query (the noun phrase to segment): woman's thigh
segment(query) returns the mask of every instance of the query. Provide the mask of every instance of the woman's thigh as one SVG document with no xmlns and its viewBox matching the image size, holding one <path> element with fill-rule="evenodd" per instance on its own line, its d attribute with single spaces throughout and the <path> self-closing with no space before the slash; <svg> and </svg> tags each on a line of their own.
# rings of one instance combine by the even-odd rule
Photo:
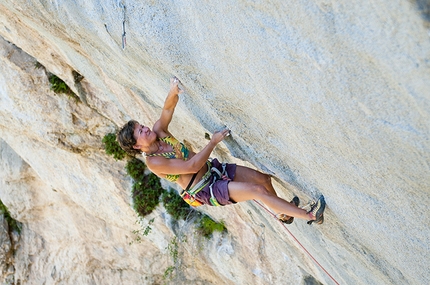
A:
<svg viewBox="0 0 430 285">
<path fill-rule="evenodd" d="M 265 174 L 253 169 L 246 167 L 238 165 L 237 164 L 235 177 L 233 182 L 245 182 L 250 183 L 261 184 L 263 185 L 269 182 L 270 182 L 271 177 L 269 175 Z"/>
<path fill-rule="evenodd" d="M 230 199 L 236 202 L 240 202 L 254 199 L 258 199 L 263 195 L 267 194 L 267 190 L 262 186 L 257 184 L 246 182 L 237 182 L 236 179 L 235 180 L 228 183 L 228 187 L 229 195 Z"/>
</svg>

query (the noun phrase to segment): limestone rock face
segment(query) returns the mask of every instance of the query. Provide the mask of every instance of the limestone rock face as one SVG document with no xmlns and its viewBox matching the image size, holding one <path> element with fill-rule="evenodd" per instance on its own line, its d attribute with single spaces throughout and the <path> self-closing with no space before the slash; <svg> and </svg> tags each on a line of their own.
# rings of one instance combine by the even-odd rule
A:
<svg viewBox="0 0 430 285">
<path fill-rule="evenodd" d="M 12 272 L 8 272 L 13 270 L 13 265 L 11 264 L 12 246 L 11 240 L 9 234 L 9 230 L 7 222 L 3 216 L 4 215 L 0 216 L 0 249 L 0 273 L 3 279 L 6 281 Z"/>
<path fill-rule="evenodd" d="M 65 1 L 2 0 L 0 7 L 0 198 L 15 219 L 23 223 L 12 267 L 2 271 L 2 279 L 12 272 L 4 282 L 20 284 L 246 284 L 430 284 L 429 266 L 430 140 L 430 46 L 428 24 L 420 12 L 426 8 L 423 1 L 302 1 L 176 1 L 168 3 L 153 1 Z M 249 202 L 221 208 L 200 207 L 217 221 L 224 220 L 229 232 L 204 241 L 192 232 L 191 222 L 173 223 L 161 206 L 139 224 L 130 199 L 131 180 L 125 175 L 124 162 L 114 160 L 103 152 L 102 138 L 132 118 L 150 126 L 157 119 L 172 75 L 179 77 L 185 90 L 176 109 L 170 130 L 179 139 L 188 141 L 197 151 L 206 145 L 205 135 L 227 125 L 233 132 L 214 152 L 214 156 L 249 166 L 273 175 L 277 192 L 287 200 L 297 194 L 304 203 L 324 193 L 328 205 L 323 226 L 309 226 L 299 219 L 286 230 L 258 204 Z M 57 74 L 76 93 L 77 98 L 56 94 L 49 87 L 47 72 Z M 153 217 L 152 231 L 139 242 L 134 231 L 146 226 Z M 170 249 L 172 244 L 178 245 L 179 254 L 175 260 Z M 174 268 L 174 277 L 164 278 L 169 268 Z M 126 45 L 122 47 L 123 25 L 126 31 Z M 319 262 L 314 262 L 305 249 Z"/>
</svg>

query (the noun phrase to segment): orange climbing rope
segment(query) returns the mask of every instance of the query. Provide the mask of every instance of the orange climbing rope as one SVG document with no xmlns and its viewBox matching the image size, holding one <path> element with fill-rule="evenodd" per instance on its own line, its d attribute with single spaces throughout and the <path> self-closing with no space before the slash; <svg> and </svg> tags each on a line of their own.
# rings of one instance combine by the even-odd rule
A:
<svg viewBox="0 0 430 285">
<path fill-rule="evenodd" d="M 254 200 L 254 202 L 261 206 L 264 209 L 271 215 L 279 221 L 281 224 L 290 235 L 300 246 L 309 256 L 330 278 L 335 282 L 335 284 L 339 285 L 339 284 L 328 272 L 310 253 L 299 241 L 291 232 L 285 225 L 284 223 L 277 218 L 276 217 L 276 215 L 274 214 L 263 205 L 259 202 L 256 200 Z"/>
</svg>

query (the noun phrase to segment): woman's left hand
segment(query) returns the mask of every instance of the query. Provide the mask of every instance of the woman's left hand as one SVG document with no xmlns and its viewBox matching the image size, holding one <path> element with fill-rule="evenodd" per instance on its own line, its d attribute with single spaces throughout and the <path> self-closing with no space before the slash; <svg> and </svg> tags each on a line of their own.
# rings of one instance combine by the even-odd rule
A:
<svg viewBox="0 0 430 285">
<path fill-rule="evenodd" d="M 170 80 L 170 92 L 174 93 L 175 94 L 179 94 L 183 92 L 183 91 L 178 85 L 180 82 L 178 78 L 176 77 L 172 77 Z"/>
<path fill-rule="evenodd" d="M 231 131 L 227 128 L 223 129 L 225 130 L 215 132 L 212 137 L 211 141 L 217 144 L 223 140 L 226 136 L 229 136 Z"/>
</svg>

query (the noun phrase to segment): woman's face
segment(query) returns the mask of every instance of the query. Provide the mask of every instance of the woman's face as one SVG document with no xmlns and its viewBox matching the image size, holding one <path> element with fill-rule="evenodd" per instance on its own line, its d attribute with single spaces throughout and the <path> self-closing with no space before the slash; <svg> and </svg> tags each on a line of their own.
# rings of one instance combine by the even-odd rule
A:
<svg viewBox="0 0 430 285">
<path fill-rule="evenodd" d="M 140 149 L 142 150 L 149 147 L 154 141 L 157 137 L 155 133 L 150 130 L 149 127 L 144 126 L 138 123 L 136 123 L 134 129 L 134 138 L 136 139 L 136 143 L 134 147 L 136 149 Z"/>
</svg>

